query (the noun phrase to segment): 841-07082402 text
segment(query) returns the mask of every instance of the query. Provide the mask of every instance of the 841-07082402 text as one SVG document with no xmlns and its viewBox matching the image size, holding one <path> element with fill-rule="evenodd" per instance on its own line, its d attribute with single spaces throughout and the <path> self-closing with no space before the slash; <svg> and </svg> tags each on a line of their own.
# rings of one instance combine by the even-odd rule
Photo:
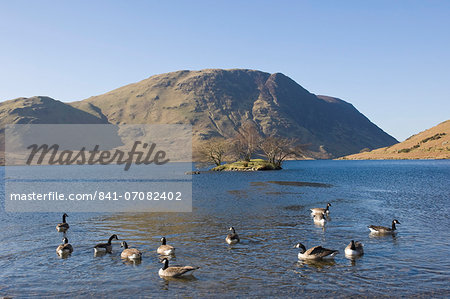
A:
<svg viewBox="0 0 450 299">
<path fill-rule="evenodd" d="M 155 191 L 149 191 L 145 192 L 141 191 L 128 191 L 124 192 L 96 191 L 92 193 L 74 193 L 66 194 L 59 192 L 54 192 L 53 191 L 46 193 L 38 193 L 34 192 L 30 193 L 10 193 L 10 200 L 15 201 L 63 201 L 67 200 L 74 201 L 93 201 L 97 200 L 102 201 L 115 201 L 119 200 L 134 201 L 182 201 L 182 192 L 174 191 L 161 191 L 163 192 Z"/>
</svg>

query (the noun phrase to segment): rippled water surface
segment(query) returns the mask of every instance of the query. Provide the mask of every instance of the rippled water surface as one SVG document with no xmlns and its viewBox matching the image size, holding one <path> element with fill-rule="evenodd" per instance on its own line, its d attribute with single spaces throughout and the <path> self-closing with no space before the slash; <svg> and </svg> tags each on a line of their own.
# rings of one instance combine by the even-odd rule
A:
<svg viewBox="0 0 450 299">
<path fill-rule="evenodd" d="M 24 297 L 37 296 L 77 296 L 146 297 L 167 296 L 212 297 L 218 294 L 225 297 L 274 295 L 281 296 L 395 296 L 450 297 L 450 224 L 448 207 L 450 194 L 450 161 L 295 161 L 285 163 L 285 170 L 279 171 L 244 173 L 204 173 L 193 176 L 193 213 L 109 214 L 68 213 L 70 226 L 67 236 L 74 247 L 74 253 L 67 259 L 59 259 L 54 250 L 61 242 L 62 235 L 54 229 L 62 216 L 58 213 L 0 213 L 0 296 Z M 155 251 L 163 234 L 176 249 L 177 256 L 170 263 L 201 266 L 191 278 L 166 280 L 156 274 L 161 266 Z M 120 260 L 120 243 L 115 241 L 112 254 L 94 258 L 92 246 L 105 240 L 113 233 L 144 252 L 141 264 L 130 264 Z M 299 241 L 309 247 L 320 245 L 341 251 L 333 260 L 320 262 L 302 262 L 297 259 L 298 249 L 292 247 Z M 395 236 L 374 237 L 369 235 L 368 224 L 389 226 L 394 217 L 401 222 Z M 309 208 L 324 207 L 331 201 L 330 221 L 323 227 L 315 226 L 309 214 Z M 344 255 L 344 248 L 353 238 L 365 244 L 365 255 L 358 260 L 349 260 Z M 234 226 L 241 237 L 241 243 L 230 248 L 224 241 L 229 226 Z M 1 186 L 1 200 L 5 200 Z"/>
</svg>

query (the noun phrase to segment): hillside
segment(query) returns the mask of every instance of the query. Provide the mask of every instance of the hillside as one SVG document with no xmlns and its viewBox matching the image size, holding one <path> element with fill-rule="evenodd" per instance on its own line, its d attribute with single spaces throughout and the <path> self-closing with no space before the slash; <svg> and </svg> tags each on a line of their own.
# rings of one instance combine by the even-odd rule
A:
<svg viewBox="0 0 450 299">
<path fill-rule="evenodd" d="M 124 86 L 107 93 L 72 103 L 64 103 L 45 97 L 20 98 L 0 103 L 0 125 L 15 123 L 101 123 L 124 124 L 191 124 L 193 128 L 193 144 L 214 136 L 233 137 L 242 124 L 249 121 L 254 123 L 262 136 L 274 135 L 297 138 L 304 144 L 309 144 L 309 156 L 316 158 L 324 158 L 337 157 L 358 152 L 364 148 L 375 148 L 396 144 L 396 140 L 375 125 L 349 103 L 333 97 L 317 96 L 309 92 L 290 78 L 280 73 L 271 74 L 254 70 L 236 69 L 230 70 L 209 69 L 198 71 L 180 71 L 152 76 L 142 81 Z"/>
<path fill-rule="evenodd" d="M 427 130 L 412 136 L 406 140 L 393 146 L 385 147 L 366 152 L 351 155 L 343 157 L 340 159 L 351 160 L 380 159 L 450 159 L 450 120 L 447 120 Z"/>
<path fill-rule="evenodd" d="M 0 125 L 3 129 L 4 124 L 84 124 L 107 123 L 107 121 L 100 119 L 93 115 L 84 111 L 75 108 L 65 103 L 53 99 L 49 97 L 41 96 L 34 96 L 36 97 L 24 98 L 19 98 L 3 102 L 0 102 Z"/>
<path fill-rule="evenodd" d="M 294 81 L 281 73 L 271 74 L 259 71 L 239 69 L 227 70 L 210 69 L 198 71 L 180 71 L 153 76 L 137 83 L 131 84 L 101 95 L 92 97 L 82 101 L 69 103 L 74 107 L 92 114 L 101 119 L 106 119 L 112 124 L 155 123 L 180 123 L 193 124 L 194 144 L 200 141 L 214 136 L 233 137 L 238 129 L 246 120 L 254 122 L 263 136 L 276 135 L 299 138 L 302 143 L 310 145 L 311 156 L 324 158 L 335 157 L 357 152 L 366 147 L 373 148 L 395 144 L 396 140 L 372 123 L 350 104 L 340 99 L 312 94 Z"/>
<path fill-rule="evenodd" d="M 19 98 L 3 102 L 0 103 L 0 164 L 3 164 L 4 160 L 4 130 L 6 124 L 86 124 L 107 123 L 106 121 L 98 118 L 93 115 L 64 103 L 45 96 L 34 96 L 36 97 L 24 98 Z"/>
</svg>

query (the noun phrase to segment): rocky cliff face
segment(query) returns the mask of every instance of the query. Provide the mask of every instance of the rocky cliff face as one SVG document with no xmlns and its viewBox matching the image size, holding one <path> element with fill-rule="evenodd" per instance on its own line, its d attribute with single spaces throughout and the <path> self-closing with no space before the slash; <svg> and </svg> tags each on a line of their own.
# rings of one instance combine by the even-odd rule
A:
<svg viewBox="0 0 450 299">
<path fill-rule="evenodd" d="M 250 121 L 255 123 L 261 134 L 297 137 L 303 144 L 310 144 L 310 150 L 317 153 L 327 152 L 334 157 L 357 152 L 364 148 L 375 148 L 395 144 L 396 140 L 372 123 L 350 104 L 339 99 L 312 94 L 288 77 L 279 73 L 271 74 L 259 71 L 238 69 L 230 70 L 211 69 L 198 71 L 181 71 L 153 76 L 143 81 L 125 86 L 102 95 L 89 98 L 83 101 L 71 103 L 72 106 L 107 120 L 112 123 L 187 123 L 193 125 L 194 142 L 214 136 L 232 137 L 243 122 Z"/>
<path fill-rule="evenodd" d="M 125 124 L 192 124 L 194 145 L 200 141 L 214 136 L 233 137 L 244 122 L 253 122 L 263 136 L 275 135 L 298 138 L 303 144 L 309 144 L 312 157 L 335 157 L 358 152 L 364 148 L 376 148 L 396 144 L 396 140 L 376 126 L 350 104 L 340 99 L 312 94 L 288 77 L 280 73 L 271 74 L 255 70 L 235 69 L 231 70 L 210 69 L 198 71 L 180 71 L 153 76 L 137 83 L 127 85 L 104 94 L 76 102 L 64 103 L 45 97 L 22 98 L 0 103 L 0 124 L 15 123 L 102 123 Z"/>
</svg>

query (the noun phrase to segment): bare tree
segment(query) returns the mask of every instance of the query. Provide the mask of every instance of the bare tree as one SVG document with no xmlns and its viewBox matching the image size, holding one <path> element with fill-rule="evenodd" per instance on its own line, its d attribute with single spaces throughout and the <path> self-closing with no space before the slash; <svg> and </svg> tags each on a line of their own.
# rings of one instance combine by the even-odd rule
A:
<svg viewBox="0 0 450 299">
<path fill-rule="evenodd" d="M 241 126 L 238 131 L 233 141 L 233 151 L 236 158 L 246 161 L 250 161 L 252 157 L 258 149 L 261 138 L 256 125 L 252 122 L 248 121 Z"/>
<path fill-rule="evenodd" d="M 215 137 L 201 143 L 201 144 L 196 147 L 195 152 L 197 156 L 197 160 L 208 163 L 212 163 L 218 166 L 222 163 L 229 153 L 231 148 L 231 144 L 223 138 L 219 137 Z"/>
<path fill-rule="evenodd" d="M 277 167 L 281 168 L 283 162 L 288 158 L 299 158 L 304 156 L 303 153 L 305 146 L 299 144 L 297 140 L 293 138 L 275 137 L 267 137 L 260 143 L 259 147 L 264 154 L 267 158 L 269 162 L 274 164 Z"/>
</svg>

